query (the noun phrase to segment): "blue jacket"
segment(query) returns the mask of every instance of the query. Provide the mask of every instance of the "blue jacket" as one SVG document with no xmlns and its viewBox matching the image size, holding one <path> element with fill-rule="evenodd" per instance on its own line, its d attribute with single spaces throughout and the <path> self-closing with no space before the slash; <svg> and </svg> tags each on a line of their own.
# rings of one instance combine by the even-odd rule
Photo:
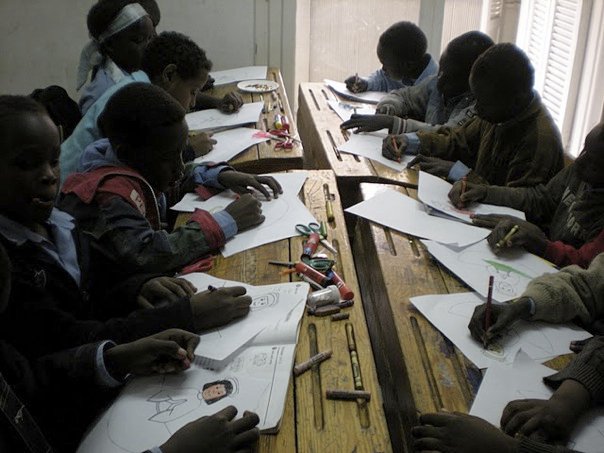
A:
<svg viewBox="0 0 604 453">
<path fill-rule="evenodd" d="M 438 74 L 438 65 L 431 55 L 428 63 L 421 74 L 416 79 L 393 80 L 387 77 L 382 68 L 373 73 L 366 79 L 368 83 L 367 91 L 378 91 L 385 92 L 419 84 L 426 78 L 430 76 Z"/>
</svg>

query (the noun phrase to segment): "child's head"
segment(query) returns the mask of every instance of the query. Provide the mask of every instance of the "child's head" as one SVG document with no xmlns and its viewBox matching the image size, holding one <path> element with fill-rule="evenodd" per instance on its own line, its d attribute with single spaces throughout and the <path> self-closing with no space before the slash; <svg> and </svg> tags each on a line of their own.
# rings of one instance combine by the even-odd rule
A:
<svg viewBox="0 0 604 453">
<path fill-rule="evenodd" d="M 154 29 L 156 29 L 159 23 L 161 18 L 161 14 L 159 6 L 155 0 L 136 0 L 147 12 L 151 18 Z"/>
<path fill-rule="evenodd" d="M 580 179 L 592 185 L 600 188 L 604 186 L 604 123 L 598 123 L 589 133 L 585 139 L 584 147 L 581 153 L 577 158 L 574 164 Z"/>
<path fill-rule="evenodd" d="M 476 99 L 476 109 L 479 116 L 485 120 L 494 123 L 501 123 L 511 119 L 527 108 L 533 97 L 534 69 L 525 53 L 513 44 L 505 43 L 494 45 L 483 53 L 476 61 L 472 68 L 470 78 L 470 85 Z"/>
<path fill-rule="evenodd" d="M 212 65 L 211 61 L 207 59 L 205 52 L 187 36 L 176 32 L 162 32 L 149 44 L 143 56 L 142 68 L 148 75 L 152 83 L 161 87 L 176 99 L 187 111 L 194 106 L 197 93 L 205 84 Z"/>
<path fill-rule="evenodd" d="M 188 129 L 184 117 L 186 112 L 179 103 L 161 88 L 148 83 L 132 83 L 118 90 L 110 99 L 98 120 L 98 125 L 103 134 L 108 138 L 120 161 L 141 173 L 156 192 L 164 192 L 182 177 L 184 168 L 181 155 L 186 146 Z"/>
<path fill-rule="evenodd" d="M 5 310 L 9 300 L 11 288 L 11 264 L 7 253 L 3 245 L 0 242 L 0 314 Z"/>
<path fill-rule="evenodd" d="M 399 80 L 405 78 L 416 78 L 421 72 L 425 66 L 425 61 L 424 56 L 427 50 L 427 41 L 426 37 L 420 28 L 411 22 L 403 21 L 392 25 L 380 36 L 377 48 L 377 54 L 384 71 L 388 77 L 394 80 Z"/>
<path fill-rule="evenodd" d="M 54 206 L 59 187 L 59 165 L 60 143 L 58 130 L 42 105 L 25 96 L 13 96 L 5 95 L 0 97 L 0 171 L 0 213 L 35 231 L 48 219 Z"/>
<path fill-rule="evenodd" d="M 478 57 L 494 44 L 493 40 L 487 35 L 478 31 L 470 31 L 457 37 L 450 42 L 441 56 L 439 64 L 438 85 L 439 90 L 445 99 L 449 99 L 469 91 L 469 80 L 471 68 Z"/>
<path fill-rule="evenodd" d="M 155 30 L 152 19 L 144 7 L 133 0 L 101 0 L 92 6 L 87 17 L 87 24 L 90 35 L 99 42 L 102 53 L 110 58 L 119 67 L 123 70 L 130 73 L 140 69 L 143 52 L 149 42 L 155 35 Z"/>
</svg>

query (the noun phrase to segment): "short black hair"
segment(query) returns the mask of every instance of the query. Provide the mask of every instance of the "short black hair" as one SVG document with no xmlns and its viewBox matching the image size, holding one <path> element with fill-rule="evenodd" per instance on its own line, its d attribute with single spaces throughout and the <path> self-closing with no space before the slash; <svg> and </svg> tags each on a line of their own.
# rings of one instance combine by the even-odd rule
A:
<svg viewBox="0 0 604 453">
<path fill-rule="evenodd" d="M 99 128 L 103 135 L 110 139 L 112 146 L 121 145 L 126 145 L 117 150 L 119 159 L 131 163 L 136 156 L 120 155 L 120 150 L 126 154 L 130 149 L 148 144 L 152 134 L 157 128 L 173 125 L 182 121 L 186 113 L 182 106 L 171 96 L 161 88 L 152 84 L 141 82 L 136 82 L 127 85 L 120 89 L 109 99 L 97 122 Z"/>
<path fill-rule="evenodd" d="M 20 114 L 33 114 L 48 115 L 48 114 L 44 106 L 28 96 L 20 95 L 0 95 L 0 136 L 4 134 L 4 129 L 12 118 Z M 13 127 L 12 125 L 7 127 Z"/>
<path fill-rule="evenodd" d="M 494 45 L 494 41 L 487 35 L 479 31 L 470 31 L 458 36 L 449 42 L 446 49 L 447 59 L 451 59 L 458 67 L 466 68 L 469 73 L 474 63 L 481 54 Z"/>
<path fill-rule="evenodd" d="M 212 67 L 212 63 L 207 57 L 205 51 L 201 49 L 198 45 L 187 36 L 177 32 L 162 32 L 150 42 L 144 52 L 141 67 L 151 79 L 160 75 L 169 64 L 176 64 L 178 75 L 185 80 L 193 78 L 199 75 L 202 70 L 210 71 Z"/>
<path fill-rule="evenodd" d="M 427 49 L 427 39 L 424 33 L 416 24 L 406 21 L 401 21 L 390 26 L 379 38 L 379 46 L 383 51 L 387 52 L 400 61 L 420 61 L 426 53 Z"/>
<path fill-rule="evenodd" d="M 493 46 L 487 50 L 477 59 L 472 68 L 472 77 L 481 81 L 487 82 L 497 87 L 503 93 L 515 94 L 516 93 L 531 93 L 534 83 L 534 69 L 527 55 L 519 48 L 513 44 L 509 43 L 502 43 Z"/>
<path fill-rule="evenodd" d="M 136 2 L 140 4 L 148 13 L 152 21 L 154 27 L 157 27 L 161 19 L 161 14 L 160 9 L 158 3 L 154 0 L 137 0 Z"/>
</svg>

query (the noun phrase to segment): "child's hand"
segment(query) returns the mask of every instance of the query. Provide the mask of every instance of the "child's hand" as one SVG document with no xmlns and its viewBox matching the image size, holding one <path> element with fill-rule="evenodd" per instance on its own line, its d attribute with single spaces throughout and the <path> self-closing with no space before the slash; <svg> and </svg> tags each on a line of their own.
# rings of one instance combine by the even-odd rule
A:
<svg viewBox="0 0 604 453">
<path fill-rule="evenodd" d="M 400 116 L 404 116 L 400 114 L 397 115 L 396 108 L 398 107 L 391 102 L 393 101 L 391 101 L 386 98 L 382 100 L 377 104 L 376 109 L 376 114 L 395 115 Z"/>
<path fill-rule="evenodd" d="M 189 145 L 193 148 L 194 152 L 196 158 L 203 156 L 209 153 L 217 142 L 216 140 L 212 138 L 213 134 L 204 132 L 200 132 L 196 134 L 189 137 Z"/>
<path fill-rule="evenodd" d="M 486 421 L 480 418 L 456 412 L 454 413 L 436 413 L 421 415 L 420 420 L 421 425 L 413 428 L 411 433 L 414 438 L 413 446 L 416 451 L 424 451 L 448 453 L 508 453 L 517 450 L 518 440 L 505 434 Z"/>
<path fill-rule="evenodd" d="M 224 113 L 233 113 L 238 111 L 244 103 L 243 99 L 239 93 L 235 92 L 230 92 L 223 97 L 219 102 L 218 109 Z"/>
<path fill-rule="evenodd" d="M 392 116 L 379 114 L 373 115 L 366 115 L 352 114 L 350 120 L 343 122 L 340 126 L 341 129 L 346 129 L 357 128 L 355 133 L 377 131 L 385 128 L 392 129 L 394 120 Z"/>
<path fill-rule="evenodd" d="M 146 375 L 156 373 L 170 373 L 188 369 L 194 356 L 194 351 L 200 340 L 198 335 L 179 329 L 170 329 L 154 335 L 129 343 L 118 345 L 105 351 L 104 356 L 106 367 L 113 376 L 122 377 L 127 374 Z"/>
<path fill-rule="evenodd" d="M 218 182 L 223 186 L 230 189 L 239 194 L 245 194 L 249 193 L 248 187 L 253 187 L 264 195 L 268 201 L 271 199 L 271 195 L 264 185 L 268 186 L 272 190 L 273 198 L 278 198 L 278 194 L 284 193 L 280 185 L 276 179 L 270 176 L 261 176 L 235 171 L 221 171 L 218 176 Z"/>
<path fill-rule="evenodd" d="M 446 178 L 449 174 L 454 164 L 454 162 L 449 161 L 435 157 L 431 157 L 418 154 L 413 160 L 408 163 L 407 168 L 411 168 L 418 165 L 420 170 L 434 175 L 440 177 Z"/>
<path fill-rule="evenodd" d="M 261 203 L 250 194 L 245 194 L 235 201 L 228 205 L 225 209 L 233 218 L 236 222 L 238 231 L 240 232 L 258 225 L 264 222 L 265 218 L 262 214 Z"/>
<path fill-rule="evenodd" d="M 246 296 L 246 289 L 242 287 L 226 287 L 211 291 L 206 291 L 198 293 L 191 297 L 190 301 L 193 315 L 193 320 L 196 331 L 201 331 L 220 326 L 228 323 L 233 320 L 247 315 L 252 300 L 250 296 Z"/>
<path fill-rule="evenodd" d="M 166 277 L 157 277 L 149 280 L 142 285 L 137 300 L 138 304 L 143 308 L 152 308 L 157 305 L 164 302 L 175 302 L 184 297 L 189 297 L 196 293 L 196 289 L 193 284 L 186 280 L 178 278 Z"/>
<path fill-rule="evenodd" d="M 344 81 L 348 90 L 354 93 L 359 93 L 367 91 L 368 87 L 368 82 L 357 75 L 351 76 Z"/>
<path fill-rule="evenodd" d="M 503 217 L 492 215 L 479 216 L 478 223 L 473 221 L 476 225 L 488 223 L 487 218 L 501 218 L 496 224 L 492 232 L 487 238 L 488 243 L 494 252 L 498 253 L 506 249 L 518 247 L 523 247 L 528 251 L 537 255 L 542 256 L 547 248 L 548 239 L 544 232 L 537 226 L 524 220 L 510 216 Z M 508 240 L 504 241 L 505 236 L 511 231 L 514 226 L 518 226 L 517 231 Z"/>
<path fill-rule="evenodd" d="M 565 380 L 549 400 L 530 399 L 511 401 L 504 409 L 501 420 L 501 427 L 508 434 L 514 436 L 518 434 L 548 443 L 568 441 L 571 433 L 577 421 L 590 406 L 590 393 L 582 384 L 573 380 Z"/>
<path fill-rule="evenodd" d="M 259 417 L 254 413 L 245 411 L 243 417 L 237 420 L 233 420 L 238 410 L 233 406 L 229 406 L 224 409 L 210 416 L 203 417 L 186 425 L 173 434 L 169 440 L 160 447 L 163 453 L 228 453 L 252 451 L 259 438 L 259 430 L 255 427 L 259 422 Z"/>
<path fill-rule="evenodd" d="M 471 203 L 483 201 L 486 196 L 487 188 L 483 185 L 471 183 L 460 180 L 453 184 L 448 196 L 452 204 L 458 208 L 462 209 Z M 464 182 L 465 182 L 465 191 L 464 188 Z"/>
<path fill-rule="evenodd" d="M 468 327 L 473 338 L 483 344 L 488 344 L 498 337 L 504 334 L 505 330 L 516 321 L 520 319 L 529 319 L 531 304 L 527 298 L 521 298 L 511 303 L 499 304 L 493 303 L 491 307 L 491 324 L 487 332 L 484 331 L 485 321 L 486 304 L 478 305 L 474 311 Z"/>
<path fill-rule="evenodd" d="M 382 147 L 382 155 L 387 158 L 395 161 L 400 162 L 402 157 L 405 153 L 408 143 L 407 137 L 404 134 L 400 135 L 389 135 L 383 140 Z"/>
</svg>

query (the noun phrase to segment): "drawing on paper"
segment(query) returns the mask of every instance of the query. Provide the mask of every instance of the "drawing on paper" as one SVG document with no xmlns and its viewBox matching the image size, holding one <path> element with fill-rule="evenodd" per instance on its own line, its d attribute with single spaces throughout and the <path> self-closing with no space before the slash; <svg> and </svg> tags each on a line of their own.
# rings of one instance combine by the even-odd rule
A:
<svg viewBox="0 0 604 453">
<path fill-rule="evenodd" d="M 209 405 L 213 404 L 234 393 L 236 393 L 237 388 L 236 385 L 236 381 L 232 379 L 227 379 L 223 380 L 219 380 L 204 384 L 202 389 L 201 396 L 204 401 Z"/>
<path fill-rule="evenodd" d="M 442 211 L 446 213 L 452 211 L 461 214 L 470 216 L 474 214 L 474 211 L 467 209 L 460 209 L 456 207 L 450 202 L 444 202 L 437 200 L 431 200 L 425 204 L 427 204 L 434 209 Z"/>
<path fill-rule="evenodd" d="M 279 300 L 279 293 L 268 293 L 263 295 L 254 296 L 251 303 L 250 308 L 251 311 L 257 311 L 268 308 L 272 307 L 278 304 Z"/>
</svg>

